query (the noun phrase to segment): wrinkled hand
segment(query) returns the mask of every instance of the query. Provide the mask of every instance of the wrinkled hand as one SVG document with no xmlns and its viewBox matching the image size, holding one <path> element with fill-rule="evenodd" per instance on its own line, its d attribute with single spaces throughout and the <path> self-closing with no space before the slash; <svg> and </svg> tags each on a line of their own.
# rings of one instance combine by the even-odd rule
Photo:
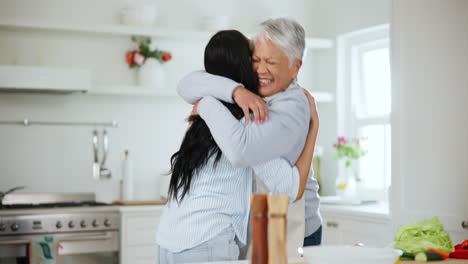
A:
<svg viewBox="0 0 468 264">
<path fill-rule="evenodd" d="M 233 93 L 233 100 L 237 103 L 244 113 L 247 122 L 250 123 L 252 122 L 250 117 L 249 110 L 252 110 L 257 124 L 261 123 L 268 120 L 268 106 L 264 100 L 259 96 L 250 91 L 244 87 L 237 87 Z"/>
<path fill-rule="evenodd" d="M 310 119 L 311 117 L 310 124 L 311 128 L 318 130 L 319 126 L 319 117 L 316 104 L 314 97 L 310 94 L 310 92 L 305 89 L 303 89 L 303 91 L 307 97 L 309 101 L 310 107 L 310 115 L 311 113 Z"/>
</svg>

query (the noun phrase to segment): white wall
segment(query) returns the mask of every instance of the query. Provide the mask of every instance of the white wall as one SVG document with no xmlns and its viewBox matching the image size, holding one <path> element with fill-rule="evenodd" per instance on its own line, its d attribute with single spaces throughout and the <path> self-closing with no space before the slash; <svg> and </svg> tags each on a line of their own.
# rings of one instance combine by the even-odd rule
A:
<svg viewBox="0 0 468 264">
<path fill-rule="evenodd" d="M 0 184 L 1 189 L 24 184 L 29 192 L 95 192 L 101 200 L 110 200 L 118 198 L 119 186 L 117 178 L 122 174 L 120 168 L 124 149 L 129 149 L 134 162 L 135 190 L 135 198 L 144 199 L 158 198 L 158 177 L 169 170 L 169 157 L 178 147 L 186 126 L 183 119 L 191 109 L 179 99 L 152 99 L 138 98 L 132 99 L 116 97 L 96 97 L 84 95 L 12 95 L 0 94 L 0 119 L 5 120 L 17 120 L 27 117 L 33 120 L 101 121 L 116 120 L 121 124 L 118 128 L 109 128 L 110 155 L 108 162 L 114 176 L 112 180 L 96 181 L 92 179 L 91 169 L 92 161 L 92 149 L 91 145 L 92 127 L 67 127 L 33 126 L 29 127 L 15 126 L 0 126 L 0 173 L 1 177 Z"/>
<path fill-rule="evenodd" d="M 468 221 L 468 176 L 468 142 L 466 138 L 468 131 L 467 99 L 468 95 L 466 70 L 468 66 L 468 17 L 466 13 L 468 9 L 468 2 L 463 0 L 442 1 L 438 0 L 395 0 L 393 4 L 392 28 L 393 40 L 392 46 L 393 74 L 393 90 L 394 106 L 392 134 L 392 143 L 393 201 L 393 211 L 397 225 L 438 216 L 450 233 L 454 243 L 458 243 L 467 237 L 468 231 L 461 228 L 461 221 Z"/>
</svg>

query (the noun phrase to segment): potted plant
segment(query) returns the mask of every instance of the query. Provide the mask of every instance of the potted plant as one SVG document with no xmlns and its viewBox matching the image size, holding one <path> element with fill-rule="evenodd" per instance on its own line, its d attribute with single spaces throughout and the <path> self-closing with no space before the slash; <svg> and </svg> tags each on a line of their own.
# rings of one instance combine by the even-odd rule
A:
<svg viewBox="0 0 468 264">
<path fill-rule="evenodd" d="M 171 60 L 173 56 L 169 52 L 153 48 L 151 44 L 151 38 L 140 36 L 132 36 L 130 40 L 136 44 L 136 48 L 133 49 L 126 52 L 126 62 L 130 68 L 138 68 L 138 84 L 142 86 L 151 87 L 162 87 L 164 84 L 164 72 L 161 65 Z"/>
</svg>

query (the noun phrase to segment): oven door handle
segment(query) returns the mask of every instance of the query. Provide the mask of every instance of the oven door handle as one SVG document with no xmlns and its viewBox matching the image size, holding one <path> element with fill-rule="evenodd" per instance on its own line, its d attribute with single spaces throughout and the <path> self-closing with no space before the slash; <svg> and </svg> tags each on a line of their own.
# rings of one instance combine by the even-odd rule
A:
<svg viewBox="0 0 468 264">
<path fill-rule="evenodd" d="M 0 246 L 4 246 L 17 245 L 28 245 L 30 242 L 30 240 L 27 240 L 22 239 L 18 240 L 14 240 L 0 241 Z"/>
<path fill-rule="evenodd" d="M 105 232 L 107 233 L 102 233 L 98 234 L 94 233 L 93 235 L 79 235 L 75 234 L 72 236 L 62 236 L 56 237 L 58 242 L 71 242 L 88 241 L 105 240 L 109 240 L 113 238 L 112 233 L 111 233 Z M 3 240 L 5 241 L 0 240 L 0 246 L 26 245 L 27 245 L 32 241 L 25 239 L 17 239 L 15 240 Z M 46 236 L 48 235 L 43 235 Z"/>
<path fill-rule="evenodd" d="M 68 242 L 85 241 L 104 240 L 109 240 L 113 238 L 112 234 L 110 233 L 102 233 L 104 234 L 96 235 L 82 235 L 77 236 L 77 235 L 65 237 L 58 238 L 58 241 L 61 242 Z"/>
</svg>

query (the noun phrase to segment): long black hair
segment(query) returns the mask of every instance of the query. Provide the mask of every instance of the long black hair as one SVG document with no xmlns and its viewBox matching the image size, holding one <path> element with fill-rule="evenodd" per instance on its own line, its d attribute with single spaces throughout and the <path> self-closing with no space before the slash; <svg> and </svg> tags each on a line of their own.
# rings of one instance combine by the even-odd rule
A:
<svg viewBox="0 0 468 264">
<path fill-rule="evenodd" d="M 214 166 L 221 159 L 222 153 L 212 136 L 210 131 L 204 120 L 197 115 L 193 115 L 188 118 L 192 123 L 186 133 L 179 150 L 171 156 L 171 172 L 172 174 L 169 187 L 168 197 L 174 199 L 178 202 L 181 202 L 190 189 L 192 178 L 196 170 L 205 166 L 210 158 L 215 154 Z M 258 95 L 258 79 L 253 69 L 251 60 L 252 52 L 249 44 L 249 40 L 241 33 L 235 30 L 224 30 L 216 33 L 210 40 L 205 48 L 204 59 L 204 64 L 206 72 L 212 74 L 226 77 L 242 84 L 251 91 Z M 237 105 L 223 102 L 229 111 L 239 120 L 244 116 L 243 112 Z M 218 89 L 224 89 L 222 86 Z"/>
</svg>

